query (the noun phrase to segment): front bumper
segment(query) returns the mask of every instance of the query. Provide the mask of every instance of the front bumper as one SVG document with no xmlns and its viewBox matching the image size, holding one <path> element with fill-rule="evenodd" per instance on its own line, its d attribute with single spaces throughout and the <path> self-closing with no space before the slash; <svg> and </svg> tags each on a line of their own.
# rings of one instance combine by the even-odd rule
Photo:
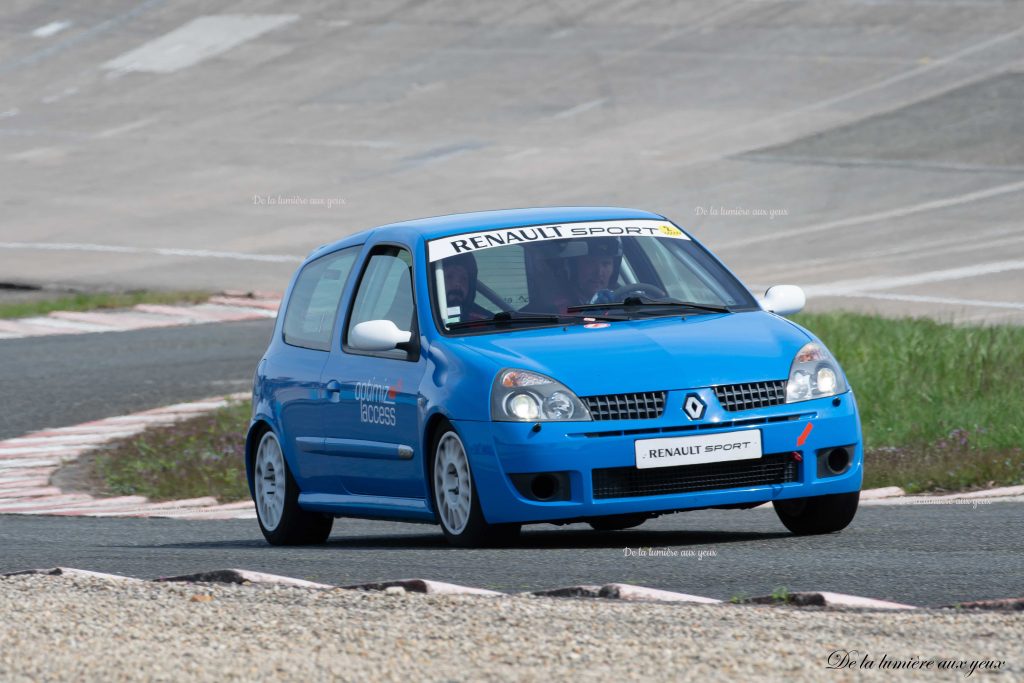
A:
<svg viewBox="0 0 1024 683">
<path fill-rule="evenodd" d="M 454 425 L 466 446 L 485 519 L 490 523 L 518 523 L 564 521 L 620 514 L 665 512 L 711 507 L 754 504 L 777 500 L 859 491 L 863 475 L 863 455 L 860 422 L 852 391 L 836 397 L 730 413 L 721 409 L 710 390 L 699 390 L 709 408 L 701 420 L 691 423 L 681 409 L 686 392 L 670 391 L 662 418 L 645 420 L 544 423 L 536 433 L 530 423 L 455 421 Z M 611 468 L 635 468 L 634 440 L 726 432 L 743 429 L 758 429 L 761 433 L 763 453 L 784 455 L 794 461 L 793 482 L 762 484 L 745 484 L 729 488 L 610 498 L 606 492 L 595 496 L 593 471 Z M 570 484 L 567 500 L 537 501 L 522 495 L 509 476 L 543 472 L 557 472 Z M 819 477 L 817 452 L 840 446 L 850 446 L 852 461 L 842 474 Z"/>
</svg>

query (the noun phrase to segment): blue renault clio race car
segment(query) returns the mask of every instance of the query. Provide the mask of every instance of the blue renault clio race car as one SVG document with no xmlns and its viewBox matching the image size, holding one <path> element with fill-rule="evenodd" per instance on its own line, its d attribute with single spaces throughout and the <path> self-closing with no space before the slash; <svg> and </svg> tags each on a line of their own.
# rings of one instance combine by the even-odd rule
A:
<svg viewBox="0 0 1024 683">
<path fill-rule="evenodd" d="M 468 213 L 397 223 L 364 231 L 315 250 L 300 266 L 288 287 L 269 347 L 258 366 L 253 386 L 253 417 L 246 444 L 246 469 L 262 532 L 271 544 L 316 544 L 327 540 L 336 516 L 437 523 L 453 545 L 474 546 L 509 541 L 524 524 L 586 522 L 599 531 L 630 528 L 660 514 L 703 508 L 749 508 L 771 501 L 782 523 L 795 534 L 830 533 L 847 527 L 856 513 L 862 480 L 862 437 L 855 399 L 842 370 L 823 344 L 804 328 L 780 316 L 800 311 L 805 300 L 799 287 L 777 286 L 757 300 L 705 247 L 663 216 L 633 209 L 573 207 Z"/>
</svg>

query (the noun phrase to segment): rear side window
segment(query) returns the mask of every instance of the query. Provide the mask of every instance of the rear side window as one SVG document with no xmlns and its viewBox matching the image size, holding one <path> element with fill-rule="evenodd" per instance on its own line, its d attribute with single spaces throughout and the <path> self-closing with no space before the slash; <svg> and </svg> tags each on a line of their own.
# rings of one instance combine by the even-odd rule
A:
<svg viewBox="0 0 1024 683">
<path fill-rule="evenodd" d="M 359 247 L 355 246 L 329 254 L 307 264 L 299 275 L 287 304 L 283 329 L 284 341 L 291 345 L 318 350 L 328 351 L 342 293 L 359 251 Z"/>
</svg>

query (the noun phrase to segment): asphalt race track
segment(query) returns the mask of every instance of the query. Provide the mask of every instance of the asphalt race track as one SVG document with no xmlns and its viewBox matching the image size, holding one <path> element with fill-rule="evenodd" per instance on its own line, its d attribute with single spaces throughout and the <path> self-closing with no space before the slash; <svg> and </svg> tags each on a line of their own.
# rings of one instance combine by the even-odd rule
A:
<svg viewBox="0 0 1024 683">
<path fill-rule="evenodd" d="M 776 589 L 833 591 L 923 606 L 945 606 L 959 601 L 1019 596 L 1024 568 L 1024 531 L 1019 504 L 941 505 L 862 509 L 850 527 L 837 535 L 797 538 L 787 533 L 771 510 L 693 512 L 662 517 L 634 530 L 598 534 L 584 525 L 527 527 L 518 544 L 507 548 L 467 550 L 448 548 L 437 526 L 336 519 L 332 538 L 323 546 L 300 548 L 268 547 L 253 520 L 222 522 L 0 516 L 0 573 L 35 567 L 64 566 L 150 578 L 237 567 L 339 585 L 403 578 L 424 578 L 510 592 L 556 588 L 569 585 L 621 582 L 723 599 L 768 595 Z M 626 550 L 647 547 L 679 552 L 679 556 L 626 557 Z"/>
<path fill-rule="evenodd" d="M 598 534 L 585 525 L 529 527 L 515 548 L 466 551 L 447 547 L 437 527 L 358 520 L 337 520 L 331 541 L 325 547 L 285 549 L 267 547 L 253 520 L 188 522 L 179 520 L 0 516 L 0 573 L 38 567 L 67 566 L 150 578 L 217 568 L 240 567 L 337 584 L 416 577 L 508 591 L 533 590 L 583 583 L 625 582 L 726 599 L 738 594 L 761 595 L 783 585 L 791 590 L 829 590 L 922 605 L 938 605 L 963 600 L 1005 597 L 1018 594 L 1024 569 L 1024 527 L 1019 504 L 862 507 L 852 527 L 837 535 L 814 538 L 791 538 L 771 511 L 704 511 L 666 516 L 629 531 Z M 244 389 L 272 329 L 269 320 L 140 331 L 0 341 L 0 370 L 17 401 L 5 402 L 0 438 Z M 680 557 L 626 557 L 626 547 L 680 551 Z M 688 549 L 704 557 L 685 556 Z"/>
<path fill-rule="evenodd" d="M 270 338 L 273 321 L 258 321 L 124 332 L 57 336 L 0 341 L 0 371 L 4 394 L 0 416 L 0 439 L 11 438 L 40 429 L 65 426 L 176 403 L 251 390 L 253 372 Z"/>
<path fill-rule="evenodd" d="M 408 218 L 464 211 L 539 205 L 623 205 L 663 212 L 707 244 L 754 290 L 782 282 L 805 286 L 812 310 L 841 308 L 978 323 L 1024 323 L 1024 3 L 794 0 L 564 3 L 387 2 L 334 4 L 310 0 L 248 6 L 226 0 L 124 0 L 67 4 L 25 0 L 0 7 L 0 283 L 97 287 L 282 291 L 297 262 L 314 247 L 367 227 Z M 721 598 L 769 593 L 776 588 L 830 590 L 923 605 L 1020 595 L 1024 564 L 1024 518 L 1020 504 L 866 507 L 846 532 L 825 537 L 791 538 L 770 511 L 707 511 L 664 517 L 636 530 L 601 535 L 578 526 L 530 528 L 516 548 L 455 551 L 433 527 L 341 520 L 324 548 L 267 548 L 254 521 L 231 522 L 0 516 L 0 572 L 59 565 L 149 577 L 235 566 L 339 584 L 414 576 L 515 592 L 580 583 L 625 582 Z M 0 341 L 0 438 L 248 388 L 271 323 L 261 322 Z M 625 557 L 624 547 L 714 551 L 714 557 Z"/>
<path fill-rule="evenodd" d="M 753 288 L 786 282 L 806 286 L 813 308 L 838 307 L 992 322 L 1024 321 L 1024 118 L 1024 3 L 732 0 L 656 3 L 420 2 L 328 3 L 306 0 L 246 11 L 228 0 L 117 0 L 61 6 L 28 0 L 0 8 L 0 281 L 122 286 L 235 288 L 280 291 L 298 259 L 319 244 L 385 222 L 461 211 L 543 205 L 626 205 L 663 212 L 692 230 Z"/>
</svg>

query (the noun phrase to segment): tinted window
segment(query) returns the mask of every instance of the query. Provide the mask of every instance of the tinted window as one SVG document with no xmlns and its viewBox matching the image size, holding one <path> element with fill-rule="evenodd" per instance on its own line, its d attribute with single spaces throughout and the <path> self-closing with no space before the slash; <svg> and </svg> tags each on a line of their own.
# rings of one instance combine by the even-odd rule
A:
<svg viewBox="0 0 1024 683">
<path fill-rule="evenodd" d="M 390 320 L 401 330 L 415 332 L 415 311 L 412 286 L 412 259 L 408 251 L 395 247 L 381 247 L 371 255 L 365 268 L 356 293 L 348 326 L 349 334 L 356 324 L 372 320 Z M 408 354 L 402 349 L 374 354 L 405 359 Z"/>
<path fill-rule="evenodd" d="M 685 245 L 673 241 L 653 239 L 655 240 L 637 240 L 636 245 L 644 251 L 656 275 L 669 297 L 684 301 L 709 302 L 729 306 L 735 306 L 741 304 L 741 299 L 729 290 L 727 280 L 716 276 L 701 260 L 699 251 L 692 248 L 692 242 Z"/>
<path fill-rule="evenodd" d="M 636 220 L 613 226 L 606 222 L 588 222 L 561 226 L 506 228 L 453 235 L 431 240 L 427 246 L 432 269 L 430 280 L 435 319 L 459 334 L 473 334 L 487 329 L 481 323 L 491 320 L 501 331 L 520 329 L 529 324 L 552 324 L 551 315 L 583 319 L 586 306 L 616 305 L 616 315 L 629 317 L 674 316 L 689 303 L 735 311 L 756 309 L 756 303 L 743 286 L 709 253 L 678 228 L 664 221 Z M 520 316 L 515 326 L 503 325 L 505 317 L 492 321 L 499 310 L 547 315 L 533 323 Z M 640 304 L 627 304 L 628 299 L 639 299 Z"/>
<path fill-rule="evenodd" d="M 476 255 L 476 260 L 479 268 L 480 278 L 477 283 L 475 301 L 477 305 L 491 313 L 510 309 L 517 310 L 530 302 L 525 269 L 524 252 L 522 246 L 511 246 L 506 248 L 487 250 Z"/>
<path fill-rule="evenodd" d="M 333 330 L 341 295 L 358 253 L 360 247 L 352 247 L 327 255 L 307 264 L 299 275 L 286 308 L 284 324 L 284 339 L 287 344 L 320 350 L 329 350 Z"/>
</svg>

